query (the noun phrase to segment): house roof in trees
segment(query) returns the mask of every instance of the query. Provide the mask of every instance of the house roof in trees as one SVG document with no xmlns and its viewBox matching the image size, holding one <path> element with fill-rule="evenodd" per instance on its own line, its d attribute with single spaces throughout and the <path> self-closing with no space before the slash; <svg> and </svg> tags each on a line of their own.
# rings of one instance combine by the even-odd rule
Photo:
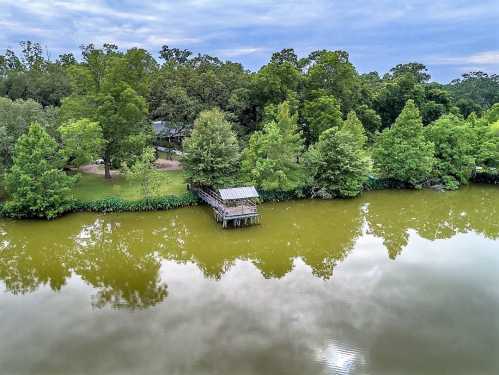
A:
<svg viewBox="0 0 499 375">
<path fill-rule="evenodd" d="M 223 189 L 219 189 L 218 191 L 220 195 L 222 200 L 231 200 L 242 199 L 255 198 L 259 197 L 258 193 L 253 185 L 246 187 L 242 187 Z"/>
<path fill-rule="evenodd" d="M 185 127 L 181 126 L 176 126 L 168 122 L 164 121 L 154 121 L 152 123 L 154 134 L 161 137 L 182 137 L 185 135 L 186 131 Z"/>
</svg>

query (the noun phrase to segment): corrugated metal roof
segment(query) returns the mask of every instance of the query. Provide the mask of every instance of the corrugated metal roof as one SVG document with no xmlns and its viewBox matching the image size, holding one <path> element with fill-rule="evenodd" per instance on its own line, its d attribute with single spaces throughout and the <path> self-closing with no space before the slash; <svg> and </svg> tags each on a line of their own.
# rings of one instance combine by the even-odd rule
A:
<svg viewBox="0 0 499 375">
<path fill-rule="evenodd" d="M 218 190 L 222 200 L 230 200 L 250 198 L 255 198 L 259 197 L 258 193 L 253 185 L 249 187 L 243 187 L 223 189 Z"/>
</svg>

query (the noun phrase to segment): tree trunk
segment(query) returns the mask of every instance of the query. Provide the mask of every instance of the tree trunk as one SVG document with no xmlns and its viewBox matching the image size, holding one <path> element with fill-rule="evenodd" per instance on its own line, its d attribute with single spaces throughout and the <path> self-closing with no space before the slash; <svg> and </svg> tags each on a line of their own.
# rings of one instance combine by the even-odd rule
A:
<svg viewBox="0 0 499 375">
<path fill-rule="evenodd" d="M 105 178 L 107 179 L 111 179 L 111 165 L 110 158 L 107 156 L 104 157 L 105 174 Z"/>
</svg>

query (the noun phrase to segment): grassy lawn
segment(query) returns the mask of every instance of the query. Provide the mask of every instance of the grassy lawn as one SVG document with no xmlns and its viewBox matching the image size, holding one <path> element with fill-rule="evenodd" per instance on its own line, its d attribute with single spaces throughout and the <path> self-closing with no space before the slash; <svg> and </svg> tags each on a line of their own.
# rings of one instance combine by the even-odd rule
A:
<svg viewBox="0 0 499 375">
<path fill-rule="evenodd" d="M 114 177 L 110 180 L 106 180 L 103 176 L 91 174 L 80 174 L 79 180 L 73 190 L 75 198 L 85 201 L 102 199 L 108 197 L 120 197 L 126 199 L 138 199 L 142 198 L 139 188 L 129 183 L 123 177 Z M 177 171 L 166 171 L 162 172 L 164 179 L 160 191 L 160 195 L 180 195 L 186 192 L 186 184 L 182 170 Z"/>
</svg>

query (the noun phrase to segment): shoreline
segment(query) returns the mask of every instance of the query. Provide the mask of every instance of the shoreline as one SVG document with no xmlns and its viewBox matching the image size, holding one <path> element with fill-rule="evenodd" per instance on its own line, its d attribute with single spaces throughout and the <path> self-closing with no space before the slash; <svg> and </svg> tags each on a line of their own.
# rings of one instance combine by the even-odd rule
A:
<svg viewBox="0 0 499 375">
<path fill-rule="evenodd" d="M 54 218 L 32 217 L 16 214 L 7 214 L 3 212 L 5 202 L 0 202 L 0 219 L 52 221 L 70 214 L 85 213 L 102 213 L 100 214 L 117 213 L 158 212 L 201 205 L 205 205 L 201 200 L 191 192 L 180 195 L 171 195 L 161 196 L 145 199 L 130 200 L 117 197 L 112 197 L 91 201 L 85 201 L 75 200 L 69 203 L 68 207 L 61 214 Z M 492 188 L 498 184 L 494 184 L 478 181 L 474 181 L 462 186 L 457 190 L 439 190 L 428 187 L 417 189 L 393 187 L 387 187 L 376 189 L 369 189 L 364 191 L 356 197 L 350 198 L 340 198 L 326 199 L 314 198 L 308 195 L 300 194 L 300 195 L 293 192 L 260 192 L 262 197 L 259 204 L 268 203 L 276 203 L 292 201 L 309 201 L 322 202 L 345 201 L 359 199 L 364 193 L 387 191 L 401 191 L 410 192 L 431 191 L 437 193 L 452 193 L 471 186 L 489 186 Z"/>
</svg>

